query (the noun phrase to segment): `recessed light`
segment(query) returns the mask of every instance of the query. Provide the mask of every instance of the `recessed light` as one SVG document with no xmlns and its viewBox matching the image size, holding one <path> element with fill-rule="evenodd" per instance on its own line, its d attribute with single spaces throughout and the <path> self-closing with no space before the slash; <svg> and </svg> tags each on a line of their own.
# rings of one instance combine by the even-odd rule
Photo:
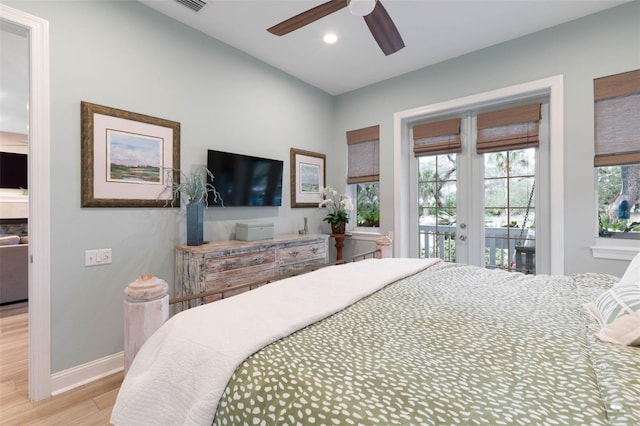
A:
<svg viewBox="0 0 640 426">
<path fill-rule="evenodd" d="M 333 33 L 326 33 L 323 39 L 325 43 L 330 44 L 331 44 L 335 43 L 338 39 L 337 35 Z"/>
</svg>

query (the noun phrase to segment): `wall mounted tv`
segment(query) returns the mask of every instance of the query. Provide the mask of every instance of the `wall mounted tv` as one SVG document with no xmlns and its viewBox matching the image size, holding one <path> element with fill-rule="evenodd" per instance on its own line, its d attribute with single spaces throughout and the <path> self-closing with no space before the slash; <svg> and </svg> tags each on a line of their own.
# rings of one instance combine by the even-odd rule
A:
<svg viewBox="0 0 640 426">
<path fill-rule="evenodd" d="M 208 179 L 222 195 L 224 206 L 230 207 L 235 206 L 281 206 L 282 198 L 283 161 L 213 150 L 208 150 L 207 168 L 214 174 L 214 180 Z M 222 205 L 218 202 L 214 203 L 212 194 L 209 194 L 209 205 Z"/>
<path fill-rule="evenodd" d="M 28 189 L 28 158 L 27 154 L 7 152 L 0 152 L 0 188 L 7 188 L 16 189 L 21 188 Z"/>
</svg>

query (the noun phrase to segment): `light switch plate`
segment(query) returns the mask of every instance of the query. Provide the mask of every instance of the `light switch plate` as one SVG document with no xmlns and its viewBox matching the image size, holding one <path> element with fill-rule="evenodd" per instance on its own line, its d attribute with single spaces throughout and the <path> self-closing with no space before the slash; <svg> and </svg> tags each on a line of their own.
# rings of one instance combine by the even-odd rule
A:
<svg viewBox="0 0 640 426">
<path fill-rule="evenodd" d="M 104 249 L 85 250 L 85 266 L 94 266 L 108 264 L 112 264 L 112 248 Z"/>
</svg>

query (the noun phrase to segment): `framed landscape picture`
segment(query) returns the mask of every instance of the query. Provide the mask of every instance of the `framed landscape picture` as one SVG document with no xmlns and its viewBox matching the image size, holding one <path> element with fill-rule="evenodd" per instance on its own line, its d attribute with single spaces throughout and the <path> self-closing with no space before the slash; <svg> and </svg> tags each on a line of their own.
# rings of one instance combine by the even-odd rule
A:
<svg viewBox="0 0 640 426">
<path fill-rule="evenodd" d="M 179 179 L 179 173 L 172 173 L 180 168 L 180 123 L 81 101 L 82 207 L 161 207 L 169 205 L 179 207 L 179 199 L 173 200 L 173 191 L 167 190 L 167 178 Z"/>
<path fill-rule="evenodd" d="M 326 166 L 325 162 L 326 158 L 324 154 L 307 151 L 291 148 L 291 207 L 296 208 L 317 207 L 321 201 L 320 188 L 326 186 L 325 175 Z"/>
</svg>

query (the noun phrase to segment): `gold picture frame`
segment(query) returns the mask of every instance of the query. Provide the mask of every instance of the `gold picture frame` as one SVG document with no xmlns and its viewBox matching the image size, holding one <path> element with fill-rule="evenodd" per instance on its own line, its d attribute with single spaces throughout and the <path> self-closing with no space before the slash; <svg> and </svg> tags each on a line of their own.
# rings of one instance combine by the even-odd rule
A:
<svg viewBox="0 0 640 426">
<path fill-rule="evenodd" d="M 180 199 L 173 199 L 173 191 L 166 191 L 168 175 L 173 174 L 173 179 L 179 179 L 179 173 L 166 173 L 180 168 L 180 124 L 181 123 L 81 101 L 81 207 L 180 207 Z"/>
<path fill-rule="evenodd" d="M 291 171 L 290 175 L 291 179 L 291 208 L 300 208 L 317 207 L 322 200 L 320 193 L 320 187 L 326 187 L 326 158 L 325 154 L 291 148 L 290 153 Z"/>
</svg>

